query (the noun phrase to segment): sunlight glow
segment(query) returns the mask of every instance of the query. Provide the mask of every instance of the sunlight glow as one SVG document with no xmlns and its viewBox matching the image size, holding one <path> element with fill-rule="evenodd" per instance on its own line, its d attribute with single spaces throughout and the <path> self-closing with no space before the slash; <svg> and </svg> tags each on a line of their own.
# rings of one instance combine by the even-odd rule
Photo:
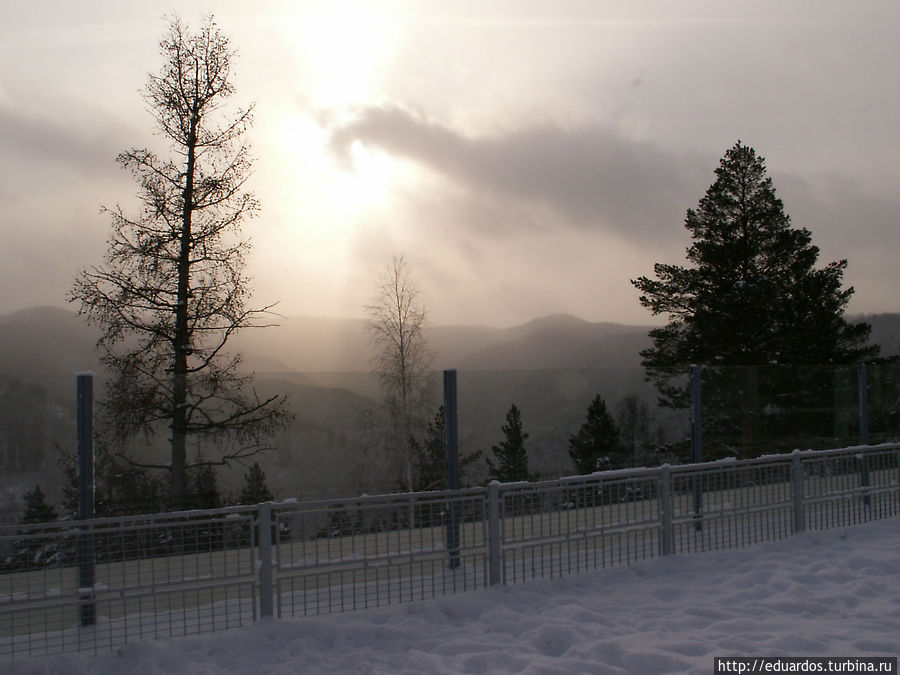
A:
<svg viewBox="0 0 900 675">
<path fill-rule="evenodd" d="M 376 207 L 383 203 L 388 194 L 392 180 L 397 172 L 397 163 L 385 153 L 368 149 L 359 141 L 355 141 L 350 148 L 352 167 L 334 172 L 329 181 L 329 198 L 335 208 L 342 211 L 352 213 Z"/>
<path fill-rule="evenodd" d="M 332 3 L 325 11 L 296 17 L 292 23 L 292 43 L 296 45 L 298 59 L 309 67 L 309 79 L 303 83 L 303 88 L 310 97 L 323 104 L 342 104 L 361 101 L 380 94 L 378 90 L 395 54 L 399 38 L 399 23 L 396 18 L 368 11 L 350 3 Z"/>
</svg>

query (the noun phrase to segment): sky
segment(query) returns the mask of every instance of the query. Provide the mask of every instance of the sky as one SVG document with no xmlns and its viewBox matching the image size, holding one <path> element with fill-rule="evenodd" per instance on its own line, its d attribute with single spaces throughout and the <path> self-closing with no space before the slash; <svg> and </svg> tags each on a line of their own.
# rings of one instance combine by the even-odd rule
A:
<svg viewBox="0 0 900 675">
<path fill-rule="evenodd" d="M 178 0 L 178 14 L 194 26 L 213 4 L 217 22 L 235 49 L 235 105 L 255 104 L 255 123 L 248 137 L 256 161 L 250 184 L 263 206 L 259 216 L 244 225 L 254 247 L 248 265 L 257 307 L 276 302 L 286 316 L 360 317 L 393 255 L 405 255 L 434 323 L 508 326 L 559 311 L 591 320 L 638 324 L 654 323 L 628 280 L 651 273 L 654 262 L 682 264 L 689 241 L 683 218 L 711 185 L 719 158 L 739 139 L 762 155 L 794 225 L 808 228 L 821 251 L 820 265 L 846 257 L 845 284 L 856 288 L 849 313 L 898 312 L 900 226 L 900 127 L 897 123 L 900 89 L 895 46 L 900 7 L 891 0 L 616 1 L 313 1 L 202 2 Z M 148 75 L 161 67 L 158 44 L 167 26 L 165 3 L 126 3 L 104 0 L 0 1 L 0 314 L 36 305 L 63 306 L 77 270 L 101 262 L 111 227 L 102 205 L 137 213 L 137 186 L 115 161 L 116 154 L 134 147 L 167 152 L 140 93 Z"/>
<path fill-rule="evenodd" d="M 113 653 L 94 657 L 74 654 L 19 659 L 5 664 L 9 675 L 124 673 L 161 674 L 266 673 L 455 674 L 459 673 L 610 674 L 711 673 L 715 657 L 897 657 L 900 540 L 896 517 L 849 528 L 804 533 L 749 549 L 667 557 L 560 579 L 535 581 L 371 610 L 300 619 L 266 620 L 238 630 L 199 637 L 128 643 Z M 833 662 L 851 673 L 844 658 Z"/>
</svg>

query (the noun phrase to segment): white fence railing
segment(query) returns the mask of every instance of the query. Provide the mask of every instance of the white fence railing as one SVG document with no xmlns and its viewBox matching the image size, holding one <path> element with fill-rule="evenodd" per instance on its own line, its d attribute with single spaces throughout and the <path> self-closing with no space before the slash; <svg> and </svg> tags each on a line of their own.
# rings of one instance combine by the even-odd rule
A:
<svg viewBox="0 0 900 675">
<path fill-rule="evenodd" d="M 293 617 L 354 610 L 416 600 L 541 577 L 555 577 L 671 554 L 741 547 L 785 537 L 801 530 L 839 527 L 900 515 L 900 444 L 826 451 L 802 451 L 754 459 L 615 471 L 537 483 L 492 484 L 486 488 L 309 502 L 285 502 L 215 510 L 16 526 L 0 529 L 0 656 L 10 657 L 76 651 L 101 652 L 130 641 L 210 632 L 244 625 L 265 616 Z"/>
</svg>

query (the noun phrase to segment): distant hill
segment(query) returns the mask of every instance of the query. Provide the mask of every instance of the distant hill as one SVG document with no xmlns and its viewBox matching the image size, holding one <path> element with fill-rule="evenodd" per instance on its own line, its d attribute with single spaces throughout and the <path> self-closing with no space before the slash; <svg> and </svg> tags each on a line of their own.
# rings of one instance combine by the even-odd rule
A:
<svg viewBox="0 0 900 675">
<path fill-rule="evenodd" d="M 524 370 L 638 368 L 640 364 L 639 352 L 651 344 L 648 336 L 649 326 L 633 326 L 602 322 L 589 322 L 568 314 L 553 314 L 519 325 L 503 329 L 483 326 L 431 326 L 428 331 L 429 346 L 437 355 L 435 367 L 480 370 Z M 231 345 L 245 355 L 246 368 L 262 373 L 300 372 L 305 373 L 365 372 L 369 370 L 373 353 L 363 319 L 332 319 L 308 317 L 284 317 L 277 319 L 279 325 L 263 329 L 247 330 L 234 337 Z M 73 312 L 61 308 L 39 307 L 0 316 L 0 375 L 23 376 L 71 375 L 79 371 L 100 368 L 98 355 L 94 351 L 97 332 Z M 872 325 L 872 342 L 882 345 L 882 356 L 900 355 L 900 313 L 850 317 L 851 321 L 865 320 Z"/>
<path fill-rule="evenodd" d="M 871 342 L 881 346 L 880 356 L 885 357 L 900 355 L 900 313 L 861 316 L 849 318 L 853 321 L 865 321 L 872 325 Z"/>
<path fill-rule="evenodd" d="M 73 312 L 60 308 L 36 307 L 0 316 L 0 375 L 22 376 L 44 376 L 73 375 L 79 371 L 98 370 L 100 366 L 99 359 L 93 350 L 96 340 L 96 331 L 87 325 L 83 319 Z"/>
<path fill-rule="evenodd" d="M 639 351 L 649 345 L 648 328 L 607 323 L 591 323 L 570 315 L 559 314 L 540 318 L 522 325 L 501 329 L 482 326 L 430 326 L 427 333 L 429 346 L 436 354 L 435 368 L 484 369 L 536 369 L 634 367 L 639 365 Z M 248 356 L 248 364 L 253 363 L 252 356 L 264 354 L 269 358 L 275 358 L 292 370 L 300 372 L 357 372 L 369 370 L 374 352 L 363 320 L 288 317 L 279 319 L 279 325 L 262 330 L 244 331 L 233 340 L 234 347 Z"/>
<path fill-rule="evenodd" d="M 592 398 L 599 393 L 613 410 L 625 396 L 635 395 L 647 402 L 655 401 L 655 389 L 645 381 L 638 352 L 649 345 L 648 327 L 589 322 L 567 314 L 554 314 L 506 329 L 481 326 L 432 326 L 428 333 L 429 345 L 437 354 L 435 369 L 458 368 L 461 452 L 488 451 L 499 439 L 504 416 L 512 402 L 520 408 L 529 435 L 532 468 L 548 478 L 571 471 L 566 446 L 568 435 L 577 429 Z M 373 449 L 378 446 L 370 420 L 379 411 L 382 391 L 369 371 L 372 350 L 363 320 L 288 317 L 272 328 L 246 331 L 235 338 L 233 346 L 244 354 L 247 368 L 256 371 L 259 395 L 286 394 L 295 420 L 273 440 L 273 450 L 261 460 L 277 496 L 326 497 L 397 488 L 397 478 L 378 471 Z M 72 447 L 74 432 L 74 373 L 90 369 L 101 371 L 95 349 L 96 331 L 70 310 L 41 307 L 0 316 L 0 393 L 12 396 L 0 424 L 0 522 L 4 522 L 3 503 L 13 491 L 18 504 L 24 491 L 39 480 L 53 502 L 61 498 L 56 462 L 59 447 Z M 883 357 L 900 353 L 900 313 L 853 318 L 871 323 L 873 341 L 881 344 Z M 672 438 L 684 433 L 685 415 L 656 409 L 655 423 Z M 238 490 L 244 468 L 220 472 L 223 489 Z M 159 439 L 140 451 L 165 456 L 165 439 Z M 435 402 L 441 399 L 441 376 L 437 371 L 433 379 Z"/>
<path fill-rule="evenodd" d="M 635 368 L 640 366 L 639 352 L 649 346 L 648 326 L 628 326 L 611 323 L 591 323 L 568 314 L 557 314 L 536 319 L 531 322 L 493 333 L 489 344 L 472 350 L 461 358 L 458 367 L 472 369 L 562 369 Z"/>
</svg>

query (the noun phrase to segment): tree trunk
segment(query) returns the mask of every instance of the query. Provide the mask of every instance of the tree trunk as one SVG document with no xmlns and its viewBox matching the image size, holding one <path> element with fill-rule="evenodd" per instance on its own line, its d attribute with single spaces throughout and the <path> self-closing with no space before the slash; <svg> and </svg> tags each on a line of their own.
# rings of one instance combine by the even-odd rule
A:
<svg viewBox="0 0 900 675">
<path fill-rule="evenodd" d="M 185 508 L 186 485 L 187 387 L 187 358 L 190 341 L 188 322 L 188 298 L 189 294 L 193 185 L 199 116 L 196 111 L 192 117 L 187 146 L 188 150 L 184 190 L 183 190 L 181 239 L 178 263 L 178 282 L 175 313 L 175 330 L 173 343 L 174 361 L 171 481 L 173 506 L 176 510 Z"/>
</svg>

